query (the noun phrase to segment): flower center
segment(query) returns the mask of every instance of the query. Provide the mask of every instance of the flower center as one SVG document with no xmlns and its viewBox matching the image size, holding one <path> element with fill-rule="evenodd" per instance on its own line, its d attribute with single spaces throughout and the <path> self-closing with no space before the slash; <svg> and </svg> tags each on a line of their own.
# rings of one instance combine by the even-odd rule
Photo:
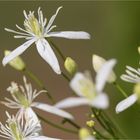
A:
<svg viewBox="0 0 140 140">
<path fill-rule="evenodd" d="M 22 105 L 26 108 L 27 108 L 31 105 L 30 104 L 27 98 L 19 91 L 18 92 L 14 92 L 13 94 L 14 96 L 20 103 Z"/>
<path fill-rule="evenodd" d="M 12 121 L 10 122 L 9 123 L 9 127 L 12 133 L 14 138 L 16 139 L 14 140 L 23 140 L 23 137 L 20 130 L 19 129 L 19 128 L 16 122 Z"/>
<path fill-rule="evenodd" d="M 31 13 L 28 15 L 28 19 L 25 19 L 24 24 L 25 28 L 27 31 L 32 33 L 39 37 L 41 37 L 42 33 L 42 28 L 38 21 L 35 17 L 33 13 Z"/>
<path fill-rule="evenodd" d="M 85 80 L 81 80 L 80 83 L 80 89 L 83 94 L 83 96 L 89 99 L 90 100 L 92 100 L 96 95 L 95 87 L 93 83 L 90 79 L 83 79 Z"/>
<path fill-rule="evenodd" d="M 18 86 L 17 83 L 13 82 L 12 81 L 11 86 L 6 90 L 9 91 L 15 100 L 15 101 L 19 103 L 26 108 L 30 106 L 30 103 L 27 98 L 25 94 L 26 93 L 21 92 L 21 91 Z"/>
</svg>

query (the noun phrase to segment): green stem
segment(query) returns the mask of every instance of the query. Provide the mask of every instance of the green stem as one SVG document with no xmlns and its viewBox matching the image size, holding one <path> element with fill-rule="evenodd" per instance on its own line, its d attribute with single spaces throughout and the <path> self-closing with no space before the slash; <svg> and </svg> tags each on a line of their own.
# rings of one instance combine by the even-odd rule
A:
<svg viewBox="0 0 140 140">
<path fill-rule="evenodd" d="M 46 123 L 54 127 L 64 131 L 67 132 L 75 134 L 79 134 L 77 133 L 79 132 L 71 129 L 65 128 L 59 125 L 57 125 L 57 124 L 46 119 L 45 119 L 38 114 L 37 115 L 39 118 L 40 119 Z"/>
<path fill-rule="evenodd" d="M 126 99 L 128 96 L 126 93 L 116 81 L 114 82 L 113 83 L 113 84 L 122 94 Z"/>
<path fill-rule="evenodd" d="M 110 131 L 110 130 L 102 121 L 97 115 L 93 108 L 91 108 L 92 112 L 95 116 L 100 125 L 112 136 L 116 138 L 116 137 L 112 131 Z"/>
<path fill-rule="evenodd" d="M 110 139 L 108 138 L 103 135 L 94 127 L 92 129 L 95 131 L 100 138 L 98 139 L 103 139 L 101 138 L 106 139 Z"/>
<path fill-rule="evenodd" d="M 52 103 L 56 103 L 55 102 L 53 98 L 49 92 L 48 92 L 46 88 L 41 81 L 37 78 L 35 74 L 32 73 L 34 72 L 32 72 L 28 69 L 26 67 L 26 70 L 25 68 L 23 72 L 29 76 L 30 78 L 36 82 L 36 85 L 37 83 L 39 87 L 45 90 L 46 90 L 46 94 Z"/>
<path fill-rule="evenodd" d="M 61 74 L 69 83 L 70 81 L 70 79 L 65 73 L 61 72 Z"/>
<path fill-rule="evenodd" d="M 67 122 L 73 126 L 78 129 L 82 128 L 74 122 L 66 118 L 62 121 L 62 123 L 66 123 Z"/>
<path fill-rule="evenodd" d="M 59 54 L 63 60 L 64 62 L 66 58 L 60 50 L 53 42 L 49 40 L 48 42 L 54 47 Z"/>
<path fill-rule="evenodd" d="M 114 123 L 106 113 L 102 111 L 101 114 L 103 117 L 104 118 L 108 121 L 108 124 L 112 125 L 113 129 L 114 127 L 115 132 L 117 132 L 124 138 L 126 138 L 126 136 L 119 127 L 116 123 Z"/>
</svg>

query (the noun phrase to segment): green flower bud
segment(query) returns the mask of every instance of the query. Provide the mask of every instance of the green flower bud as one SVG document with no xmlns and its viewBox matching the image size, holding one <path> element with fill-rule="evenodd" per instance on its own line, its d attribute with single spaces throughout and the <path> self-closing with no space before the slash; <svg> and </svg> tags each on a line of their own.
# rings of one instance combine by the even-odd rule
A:
<svg viewBox="0 0 140 140">
<path fill-rule="evenodd" d="M 136 95 L 137 94 L 139 100 L 140 102 L 140 83 L 136 83 L 138 84 L 135 84 L 133 91 Z"/>
<path fill-rule="evenodd" d="M 138 52 L 140 55 L 140 45 L 138 48 Z"/>
<path fill-rule="evenodd" d="M 25 66 L 26 68 L 24 61 L 20 58 L 22 57 L 17 56 L 17 57 L 10 61 L 9 64 L 9 65 L 17 70 L 21 71 L 25 69 Z M 4 51 L 5 56 L 11 53 L 11 51 L 7 50 Z"/>
<path fill-rule="evenodd" d="M 72 75 L 74 75 L 77 71 L 77 66 L 76 62 L 72 59 L 73 58 L 67 57 L 64 63 L 64 66 L 68 73 Z"/>
<path fill-rule="evenodd" d="M 92 64 L 95 71 L 97 73 L 101 68 L 106 61 L 105 59 L 99 56 L 94 54 L 92 57 Z M 116 80 L 116 76 L 114 72 L 112 71 L 110 75 L 111 76 L 109 76 L 107 81 L 110 83 L 114 82 Z"/>
<path fill-rule="evenodd" d="M 80 140 L 84 140 L 88 138 L 90 135 L 90 131 L 89 133 L 88 129 L 84 128 L 81 128 L 79 132 L 79 134 Z"/>
</svg>

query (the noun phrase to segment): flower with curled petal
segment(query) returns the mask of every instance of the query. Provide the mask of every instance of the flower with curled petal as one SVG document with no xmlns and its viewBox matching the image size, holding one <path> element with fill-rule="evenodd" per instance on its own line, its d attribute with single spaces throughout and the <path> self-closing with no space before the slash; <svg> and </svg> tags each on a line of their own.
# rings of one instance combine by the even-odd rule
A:
<svg viewBox="0 0 140 140">
<path fill-rule="evenodd" d="M 18 34 L 13 37 L 18 38 L 25 38 L 27 41 L 23 44 L 17 48 L 8 55 L 4 57 L 3 62 L 2 60 L 3 65 L 5 65 L 12 60 L 17 56 L 21 55 L 22 53 L 34 43 L 36 44 L 36 46 L 37 50 L 40 55 L 51 67 L 57 74 L 61 74 L 61 72 L 59 64 L 57 59 L 48 41 L 48 38 L 53 37 L 57 37 L 69 39 L 90 39 L 90 35 L 86 32 L 80 31 L 66 31 L 52 32 L 52 31 L 56 26 L 57 25 L 52 25 L 59 11 L 62 7 L 62 6 L 58 8 L 56 12 L 50 19 L 47 24 L 47 19 L 43 17 L 43 14 L 40 8 L 38 8 L 38 18 L 35 17 L 34 12 L 35 11 L 31 12 L 31 10 L 28 15 L 25 10 L 24 13 L 23 11 L 25 18 L 24 25 L 25 29 L 24 29 L 17 25 L 15 26 L 17 27 L 19 31 L 15 31 L 10 29 L 5 28 L 6 31 L 11 32 L 16 34 Z"/>
</svg>

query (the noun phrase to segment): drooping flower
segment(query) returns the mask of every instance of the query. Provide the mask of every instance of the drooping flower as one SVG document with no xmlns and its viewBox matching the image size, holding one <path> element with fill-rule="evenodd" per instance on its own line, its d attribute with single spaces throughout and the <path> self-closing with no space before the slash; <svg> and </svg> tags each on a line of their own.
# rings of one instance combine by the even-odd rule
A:
<svg viewBox="0 0 140 140">
<path fill-rule="evenodd" d="M 108 97 L 103 91 L 103 89 L 108 78 L 116 62 L 116 60 L 112 59 L 108 61 L 107 61 L 97 73 L 95 80 L 95 83 L 93 83 L 91 76 L 84 73 L 79 73 L 81 72 L 76 73 L 73 79 L 71 80 L 70 85 L 70 86 L 79 97 L 70 97 L 63 100 L 57 103 L 55 106 L 59 108 L 66 108 L 73 107 L 81 105 L 85 105 L 86 104 L 94 107 L 103 109 L 107 108 L 109 104 Z"/>
<path fill-rule="evenodd" d="M 34 100 L 40 93 L 45 92 L 46 92 L 46 90 L 42 90 L 38 92 L 37 91 L 32 89 L 32 86 L 29 82 L 28 84 L 25 77 L 23 77 L 24 85 L 24 87 L 14 82 L 11 83 L 11 86 L 7 89 L 10 93 L 13 99 L 13 100 L 6 97 L 5 96 L 5 101 L 2 101 L 3 104 L 10 108 L 17 109 L 19 109 L 19 114 L 27 114 L 25 115 L 27 118 L 30 117 L 34 118 L 35 123 L 37 120 L 38 122 L 38 118 L 37 116 L 33 110 L 32 107 L 51 113 L 65 118 L 72 119 L 73 119 L 72 115 L 64 111 L 53 106 L 49 105 L 45 103 L 38 102 L 34 102 Z"/>
<path fill-rule="evenodd" d="M 94 54 L 92 57 L 92 61 L 93 69 L 94 69 L 96 73 L 97 72 L 101 69 L 102 65 L 108 60 L 106 60 L 103 58 L 99 56 Z M 116 80 L 116 76 L 114 72 L 115 71 L 111 71 L 110 76 L 109 76 L 107 81 L 110 83 L 114 82 Z"/>
<path fill-rule="evenodd" d="M 31 118 L 27 118 L 29 119 L 23 118 L 26 116 L 22 116 L 18 114 L 15 115 L 17 116 L 11 115 L 10 116 L 8 112 L 6 112 L 6 114 L 8 118 L 5 125 L 3 125 L 0 121 L 0 136 L 1 138 L 5 138 L 9 140 L 58 140 L 58 139 L 46 137 L 47 136 L 42 136 L 39 134 L 40 128 L 38 127 L 38 123 L 40 122 L 33 122 L 35 121 Z"/>
<path fill-rule="evenodd" d="M 59 11 L 62 7 L 62 6 L 58 8 L 56 12 L 50 19 L 47 24 L 47 19 L 43 17 L 43 14 L 40 8 L 38 8 L 38 18 L 35 17 L 34 12 L 35 11 L 31 12 L 31 10 L 28 15 L 26 12 L 27 11 L 23 11 L 25 18 L 24 25 L 25 29 L 24 29 L 17 25 L 15 26 L 17 27 L 19 31 L 15 31 L 10 29 L 5 28 L 6 31 L 11 32 L 16 34 L 18 34 L 13 37 L 18 38 L 25 38 L 27 41 L 23 44 L 10 53 L 8 56 L 4 57 L 3 62 L 2 60 L 3 65 L 7 65 L 6 64 L 17 56 L 21 55 L 24 51 L 34 43 L 36 44 L 36 46 L 37 50 L 40 55 L 51 67 L 57 74 L 61 74 L 61 72 L 59 64 L 57 59 L 48 41 L 48 38 L 53 37 L 57 37 L 71 39 L 90 39 L 90 35 L 88 33 L 81 31 L 67 31 L 51 32 L 56 26 L 57 25 L 53 25 L 53 23 Z"/>
<path fill-rule="evenodd" d="M 128 74 L 123 74 L 121 77 L 122 80 L 132 83 L 135 83 L 134 90 L 133 89 L 133 94 L 128 97 L 117 104 L 116 109 L 116 113 L 119 113 L 123 111 L 131 106 L 138 101 L 139 101 L 140 97 L 140 69 L 138 68 L 137 70 L 129 66 L 126 66 L 126 73 Z"/>
</svg>

